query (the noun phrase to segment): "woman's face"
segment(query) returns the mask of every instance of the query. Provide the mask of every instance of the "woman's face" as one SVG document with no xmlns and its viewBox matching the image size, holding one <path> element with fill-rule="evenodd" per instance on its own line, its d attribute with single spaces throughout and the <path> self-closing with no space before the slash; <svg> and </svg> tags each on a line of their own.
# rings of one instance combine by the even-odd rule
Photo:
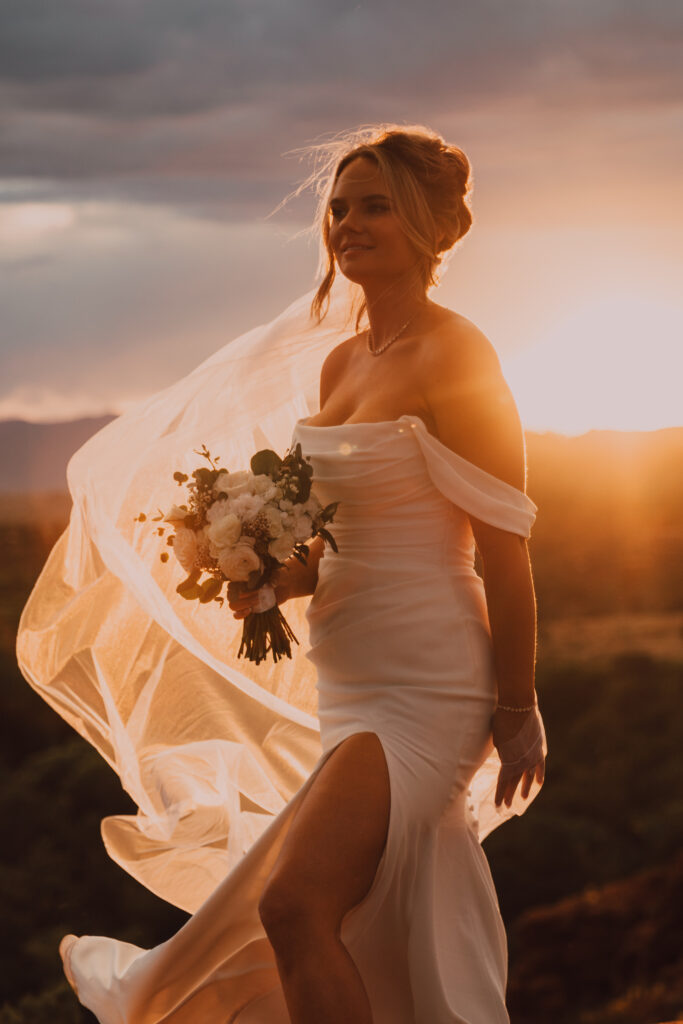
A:
<svg viewBox="0 0 683 1024">
<path fill-rule="evenodd" d="M 418 265 L 417 253 L 404 232 L 395 213 L 389 189 L 384 176 L 374 161 L 365 157 L 356 157 L 340 174 L 335 184 L 329 203 L 330 228 L 329 243 L 340 270 L 348 279 L 363 286 L 370 285 L 374 279 L 386 286 L 392 279 L 408 276 Z"/>
</svg>

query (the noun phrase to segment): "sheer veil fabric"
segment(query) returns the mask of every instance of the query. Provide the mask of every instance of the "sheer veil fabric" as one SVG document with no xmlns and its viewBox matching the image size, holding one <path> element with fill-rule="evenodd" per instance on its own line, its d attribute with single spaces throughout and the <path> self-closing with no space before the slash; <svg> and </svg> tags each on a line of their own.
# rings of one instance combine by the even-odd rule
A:
<svg viewBox="0 0 683 1024">
<path fill-rule="evenodd" d="M 308 644 L 307 598 L 288 602 L 284 611 L 299 640 L 291 659 L 256 666 L 237 658 L 242 626 L 225 607 L 183 601 L 174 591 L 181 575 L 158 558 L 165 546 L 150 522 L 135 522 L 140 511 L 152 514 L 178 500 L 173 471 L 190 471 L 200 463 L 195 451 L 204 444 L 231 470 L 246 467 L 253 452 L 266 446 L 282 454 L 292 442 L 293 427 L 318 409 L 320 368 L 327 353 L 353 330 L 348 314 L 350 294 L 344 282 L 336 283 L 328 316 L 319 327 L 309 317 L 311 293 L 300 298 L 274 320 L 231 341 L 185 378 L 113 421 L 76 452 L 67 471 L 73 506 L 69 527 L 55 546 L 22 614 L 17 647 L 20 669 L 39 694 L 103 755 L 139 808 L 136 815 L 109 817 L 102 822 L 102 838 L 111 857 L 153 892 L 189 912 L 197 910 L 305 782 L 320 759 L 322 750 L 316 709 L 316 670 L 306 655 Z M 527 802 L 517 796 L 510 810 L 492 804 L 499 761 L 493 750 L 472 781 L 468 800 L 480 839 L 509 816 L 523 811 L 539 789 L 535 783 Z M 454 468 L 465 486 L 475 491 L 482 472 L 450 452 L 424 429 L 417 430 L 422 453 L 434 483 L 448 497 Z M 511 514 L 517 531 L 527 536 L 536 507 L 516 491 Z M 500 484 L 498 498 L 504 505 L 513 489 Z"/>
</svg>

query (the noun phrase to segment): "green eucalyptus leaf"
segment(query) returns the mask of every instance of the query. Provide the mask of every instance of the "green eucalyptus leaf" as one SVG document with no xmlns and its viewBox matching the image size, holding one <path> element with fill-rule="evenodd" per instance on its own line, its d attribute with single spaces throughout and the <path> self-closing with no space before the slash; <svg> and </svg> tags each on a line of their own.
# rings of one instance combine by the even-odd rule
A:
<svg viewBox="0 0 683 1024">
<path fill-rule="evenodd" d="M 194 569 L 186 579 L 177 585 L 176 592 L 183 597 L 187 597 L 189 592 L 195 590 L 199 590 L 197 584 L 201 575 L 201 570 Z M 194 593 L 190 599 L 195 596 Z"/>
<path fill-rule="evenodd" d="M 274 479 L 280 470 L 283 461 L 278 454 L 269 449 L 264 449 L 254 454 L 250 463 L 251 471 L 256 475 L 264 474 Z"/>
<path fill-rule="evenodd" d="M 338 548 L 336 543 L 332 535 L 325 528 L 321 528 L 318 530 L 318 534 L 323 537 L 324 540 L 329 543 L 335 553 L 338 553 Z"/>
<path fill-rule="evenodd" d="M 209 577 L 199 588 L 199 601 L 202 603 L 208 603 L 216 599 L 219 595 L 223 585 L 223 580 L 213 577 Z"/>
</svg>

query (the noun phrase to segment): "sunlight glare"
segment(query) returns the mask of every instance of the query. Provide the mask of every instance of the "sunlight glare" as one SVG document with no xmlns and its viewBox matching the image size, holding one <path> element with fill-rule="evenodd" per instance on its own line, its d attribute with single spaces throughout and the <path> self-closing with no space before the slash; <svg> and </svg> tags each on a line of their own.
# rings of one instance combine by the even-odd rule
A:
<svg viewBox="0 0 683 1024">
<path fill-rule="evenodd" d="M 683 377 L 683 306 L 626 292 L 612 295 L 584 305 L 556 326 L 542 341 L 503 362 L 503 369 L 517 401 L 525 428 L 577 434 L 593 429 L 650 430 L 683 424 L 681 381 Z"/>
</svg>

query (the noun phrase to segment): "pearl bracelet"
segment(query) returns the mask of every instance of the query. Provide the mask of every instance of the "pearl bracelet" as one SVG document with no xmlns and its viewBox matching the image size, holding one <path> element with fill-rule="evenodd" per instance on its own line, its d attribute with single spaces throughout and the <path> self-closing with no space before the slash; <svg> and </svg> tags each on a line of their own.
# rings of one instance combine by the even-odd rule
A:
<svg viewBox="0 0 683 1024">
<path fill-rule="evenodd" d="M 521 707 L 516 707 L 506 706 L 498 704 L 495 710 L 502 710 L 508 712 L 521 712 L 519 713 L 527 712 L 533 710 L 536 706 L 535 702 L 529 706 Z"/>
</svg>

